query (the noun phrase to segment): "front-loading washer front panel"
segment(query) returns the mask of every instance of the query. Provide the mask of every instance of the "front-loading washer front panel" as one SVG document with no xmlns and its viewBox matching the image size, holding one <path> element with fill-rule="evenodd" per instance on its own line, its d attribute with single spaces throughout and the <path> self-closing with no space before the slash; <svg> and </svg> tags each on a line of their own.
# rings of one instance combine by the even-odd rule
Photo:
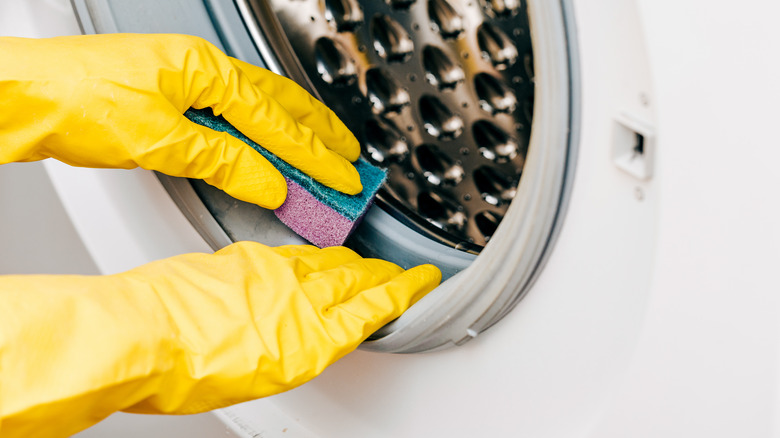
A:
<svg viewBox="0 0 780 438">
<path fill-rule="evenodd" d="M 776 398 L 777 304 L 771 275 L 780 243 L 772 231 L 780 216 L 774 200 L 771 163 L 778 162 L 777 151 L 752 147 L 772 140 L 772 103 L 780 97 L 770 78 L 780 75 L 776 64 L 761 56 L 778 36 L 767 21 L 778 14 L 776 6 L 756 5 L 754 14 L 720 5 L 705 10 L 686 2 L 625 2 L 605 0 L 597 2 L 574 2 L 583 86 L 579 161 L 565 226 L 544 270 L 523 302 L 487 333 L 460 347 L 423 355 L 390 355 L 359 351 L 344 358 L 312 382 L 290 392 L 226 409 L 217 414 L 241 436 L 541 436 L 768 436 L 776 429 Z M 624 144 L 614 143 L 626 129 L 652 140 L 639 168 L 623 161 Z M 754 76 L 754 81 L 742 81 L 742 93 L 713 94 L 726 80 L 742 78 L 740 71 Z M 117 231 L 133 239 L 148 240 L 139 227 L 123 227 Z M 731 66 L 711 53 L 716 46 L 740 60 Z M 78 218 L 90 215 L 89 206 L 83 205 L 70 213 Z M 104 250 L 106 260 L 116 256 L 116 246 Z M 104 187 L 122 198 L 120 185 Z M 135 261 L 151 256 L 140 251 Z"/>
<path fill-rule="evenodd" d="M 577 31 L 577 42 L 583 51 L 583 90 L 580 163 L 574 182 L 569 214 L 556 248 L 525 301 L 492 329 L 463 346 L 431 354 L 404 356 L 359 352 L 349 355 L 312 382 L 287 393 L 223 410 L 219 415 L 247 435 L 290 436 L 427 436 L 513 435 L 519 430 L 533 436 L 566 436 L 586 430 L 605 407 L 611 392 L 629 361 L 633 344 L 641 327 L 643 306 L 650 288 L 655 230 L 656 196 L 653 179 L 640 179 L 617 166 L 613 158 L 613 131 L 625 113 L 644 126 L 653 124 L 653 107 L 645 105 L 640 96 L 653 97 L 636 11 L 630 6 L 606 1 L 602 6 L 623 19 L 619 40 L 603 30 L 615 24 L 608 17 L 594 18 Z M 628 55 L 639 62 L 623 63 Z"/>
</svg>

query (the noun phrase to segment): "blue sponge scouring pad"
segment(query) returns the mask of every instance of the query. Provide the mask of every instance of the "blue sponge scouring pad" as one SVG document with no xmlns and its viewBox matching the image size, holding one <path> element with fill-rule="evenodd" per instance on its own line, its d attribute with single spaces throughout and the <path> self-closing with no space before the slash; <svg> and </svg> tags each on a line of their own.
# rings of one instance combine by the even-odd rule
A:
<svg viewBox="0 0 780 438">
<path fill-rule="evenodd" d="M 288 191 L 286 200 L 275 212 L 276 216 L 291 229 L 299 235 L 319 247 L 335 246 L 342 245 L 354 230 L 373 202 L 375 195 L 386 179 L 386 171 L 372 165 L 361 158 L 353 164 L 360 175 L 363 191 L 356 195 L 347 195 L 323 185 L 279 158 L 241 133 L 221 116 L 215 116 L 209 107 L 201 110 L 191 109 L 185 112 L 185 116 L 194 122 L 220 132 L 226 132 L 241 140 L 263 155 L 267 159 L 280 171 L 287 181 Z"/>
</svg>

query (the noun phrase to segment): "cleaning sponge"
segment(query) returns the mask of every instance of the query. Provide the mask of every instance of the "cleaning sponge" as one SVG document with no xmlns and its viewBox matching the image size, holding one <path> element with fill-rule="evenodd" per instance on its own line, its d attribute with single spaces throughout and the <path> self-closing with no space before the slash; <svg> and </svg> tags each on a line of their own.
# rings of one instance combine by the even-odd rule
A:
<svg viewBox="0 0 780 438">
<path fill-rule="evenodd" d="M 360 176 L 363 192 L 353 196 L 342 193 L 321 184 L 276 156 L 241 133 L 221 116 L 215 116 L 209 107 L 201 110 L 189 109 L 184 115 L 194 122 L 221 132 L 226 132 L 241 140 L 259 152 L 279 170 L 287 181 L 288 191 L 286 200 L 275 212 L 276 216 L 291 229 L 299 235 L 319 247 L 335 246 L 342 245 L 356 227 L 373 202 L 374 196 L 386 179 L 386 172 L 361 159 L 353 163 Z"/>
</svg>

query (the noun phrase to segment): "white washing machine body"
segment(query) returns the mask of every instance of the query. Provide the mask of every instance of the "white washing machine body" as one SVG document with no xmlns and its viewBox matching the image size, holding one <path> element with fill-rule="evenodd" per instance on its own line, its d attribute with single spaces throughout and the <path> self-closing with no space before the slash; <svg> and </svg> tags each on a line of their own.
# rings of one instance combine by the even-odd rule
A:
<svg viewBox="0 0 780 438">
<path fill-rule="evenodd" d="M 579 152 L 568 210 L 554 249 L 527 296 L 500 322 L 464 345 L 430 353 L 398 355 L 359 351 L 347 356 L 313 381 L 283 394 L 214 412 L 234 436 L 367 437 L 426 436 L 642 437 L 675 436 L 776 436 L 778 432 L 779 285 L 774 273 L 780 260 L 780 210 L 773 167 L 780 159 L 772 126 L 780 114 L 778 109 L 780 69 L 772 48 L 780 38 L 772 19 L 780 13 L 780 5 L 756 1 L 736 9 L 731 4 L 663 1 L 574 0 L 581 81 Z M 50 161 L 45 166 L 84 244 L 103 273 L 112 273 L 173 254 L 210 250 L 151 172 L 78 169 Z M 626 126 L 645 135 L 646 151 L 641 169 L 620 161 L 618 134 Z"/>
</svg>

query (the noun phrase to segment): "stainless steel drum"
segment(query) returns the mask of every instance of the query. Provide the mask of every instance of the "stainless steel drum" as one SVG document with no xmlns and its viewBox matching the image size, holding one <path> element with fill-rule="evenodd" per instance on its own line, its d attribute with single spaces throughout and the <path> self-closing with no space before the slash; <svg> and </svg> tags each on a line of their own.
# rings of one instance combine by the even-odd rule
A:
<svg viewBox="0 0 780 438">
<path fill-rule="evenodd" d="M 528 148 L 533 111 L 534 89 L 533 55 L 525 5 L 519 0 L 249 0 L 250 7 L 285 74 L 308 86 L 312 92 L 333 109 L 362 142 L 364 157 L 389 170 L 388 182 L 378 196 L 385 209 L 414 229 L 448 245 L 474 253 L 479 252 L 496 230 L 517 190 Z"/>
</svg>

